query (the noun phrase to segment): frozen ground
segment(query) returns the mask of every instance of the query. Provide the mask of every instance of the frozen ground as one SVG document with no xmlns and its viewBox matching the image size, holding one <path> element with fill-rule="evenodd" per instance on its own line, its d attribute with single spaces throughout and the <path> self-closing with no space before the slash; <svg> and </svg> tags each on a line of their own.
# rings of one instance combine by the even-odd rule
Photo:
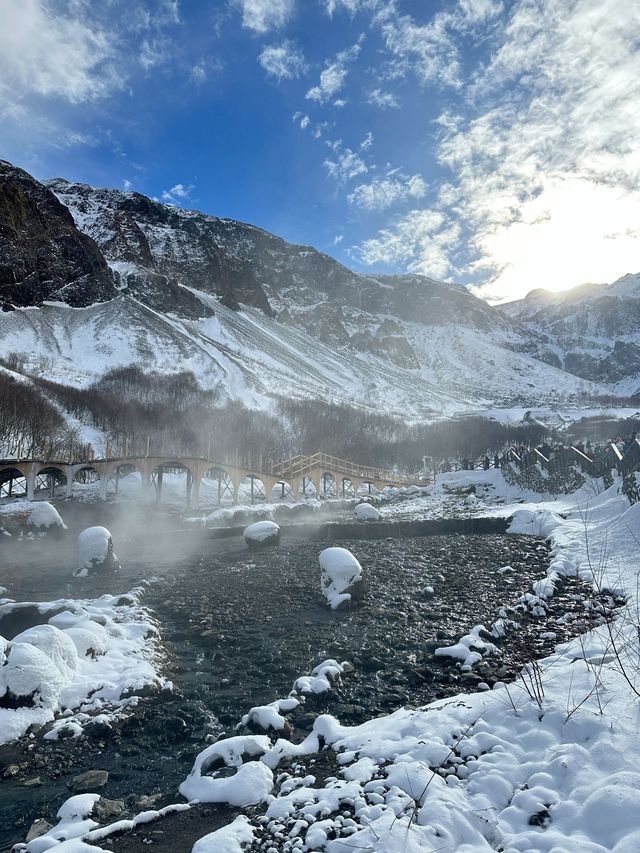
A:
<svg viewBox="0 0 640 853">
<path fill-rule="evenodd" d="M 630 599 L 613 620 L 602 618 L 598 628 L 556 648 L 552 655 L 526 668 L 518 682 L 446 698 L 419 709 L 403 709 L 350 728 L 326 713 L 317 718 L 308 737 L 300 744 L 260 736 L 260 749 L 245 751 L 226 784 L 233 791 L 234 782 L 263 793 L 264 818 L 239 819 L 195 845 L 196 851 L 324 851 L 338 853 L 353 849 L 384 853 L 506 851 L 552 853 L 635 853 L 640 847 L 640 668 L 638 600 L 640 505 L 630 507 L 617 482 L 604 492 L 594 482 L 573 495 L 551 500 L 506 486 L 499 471 L 466 472 L 440 477 L 430 496 L 382 508 L 383 517 L 423 517 L 457 509 L 466 514 L 515 516 L 510 530 L 549 537 L 553 557 L 547 578 L 542 578 L 529 595 L 528 605 L 544 609 L 561 574 L 577 575 L 602 590 L 624 590 Z M 284 778 L 270 788 L 266 781 L 277 778 L 280 761 L 316 754 L 324 744 L 336 752 L 340 770 L 336 776 L 318 779 L 312 775 Z M 79 841 L 59 845 L 53 837 L 50 844 L 63 852 L 88 850 Z M 101 838 L 93 833 L 85 839 L 98 846 Z M 474 486 L 473 501 L 461 491 Z M 30 846 L 29 851 L 45 850 L 47 846 Z"/>
</svg>

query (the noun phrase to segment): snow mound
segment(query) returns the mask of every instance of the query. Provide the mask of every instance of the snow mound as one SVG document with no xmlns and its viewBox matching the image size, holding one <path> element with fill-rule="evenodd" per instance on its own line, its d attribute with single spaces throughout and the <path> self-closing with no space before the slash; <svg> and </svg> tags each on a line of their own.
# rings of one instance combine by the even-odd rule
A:
<svg viewBox="0 0 640 853">
<path fill-rule="evenodd" d="M 298 678 L 294 684 L 294 691 L 304 695 L 319 694 L 326 692 L 331 689 L 333 685 L 340 682 L 342 674 L 344 674 L 347 668 L 347 662 L 339 663 L 333 659 L 329 659 L 315 667 L 310 676 L 302 676 Z"/>
<path fill-rule="evenodd" d="M 112 537 L 109 530 L 100 526 L 96 526 L 84 529 L 78 536 L 79 557 L 78 575 L 86 575 L 89 571 L 100 568 L 116 568 L 118 564 L 117 556 L 114 551 Z"/>
<path fill-rule="evenodd" d="M 127 695 L 146 686 L 165 687 L 155 668 L 157 630 L 148 611 L 139 604 L 140 589 L 125 596 L 104 595 L 94 600 L 61 600 L 34 604 L 7 602 L 0 604 L 0 616 L 6 616 L 17 610 L 34 613 L 34 622 L 53 613 L 45 624 L 37 624 L 24 630 L 9 641 L 0 636 L 0 705 L 0 742 L 6 742 L 21 736 L 32 725 L 41 726 L 51 722 L 65 709 L 64 721 L 74 728 L 76 723 L 89 721 L 94 713 L 125 706 L 135 700 Z M 69 715 L 71 710 L 78 710 L 75 719 Z"/>
<path fill-rule="evenodd" d="M 249 547 L 261 547 L 269 545 L 278 545 L 280 537 L 280 529 L 279 525 L 272 521 L 265 520 L 252 523 L 244 529 L 243 534 L 245 541 Z"/>
<path fill-rule="evenodd" d="M 30 505 L 33 507 L 28 519 L 27 525 L 38 528 L 48 528 L 55 526 L 66 530 L 66 526 L 54 506 L 47 502 L 36 502 Z"/>
<path fill-rule="evenodd" d="M 364 594 L 364 579 L 361 565 L 349 550 L 339 547 L 331 547 L 322 551 L 319 556 L 319 561 L 321 569 L 321 590 L 333 610 L 343 606 L 347 606 L 353 601 Z"/>
<path fill-rule="evenodd" d="M 272 791 L 274 782 L 273 773 L 265 764 L 258 760 L 272 749 L 269 738 L 263 735 L 246 735 L 228 738 L 217 742 L 201 752 L 196 758 L 191 773 L 179 787 L 180 793 L 187 799 L 191 801 L 227 803 L 232 806 L 244 806 L 258 803 Z M 229 767 L 238 769 L 233 775 L 216 776 L 217 771 Z M 214 775 L 207 775 L 210 769 Z"/>
<path fill-rule="evenodd" d="M 356 506 L 354 510 L 357 519 L 363 521 L 379 521 L 382 517 L 381 513 L 373 506 L 369 503 L 365 502 Z"/>
<path fill-rule="evenodd" d="M 17 500 L 0 507 L 0 527 L 5 526 L 11 531 L 17 532 L 24 531 L 42 533 L 51 530 L 63 531 L 67 529 L 61 517 L 53 505 L 45 501 L 37 501 Z"/>
<path fill-rule="evenodd" d="M 239 815 L 232 823 L 209 834 L 198 840 L 193 847 L 191 853 L 241 853 L 253 842 L 255 835 L 255 829 L 250 825 L 249 820 L 245 815 Z"/>
</svg>

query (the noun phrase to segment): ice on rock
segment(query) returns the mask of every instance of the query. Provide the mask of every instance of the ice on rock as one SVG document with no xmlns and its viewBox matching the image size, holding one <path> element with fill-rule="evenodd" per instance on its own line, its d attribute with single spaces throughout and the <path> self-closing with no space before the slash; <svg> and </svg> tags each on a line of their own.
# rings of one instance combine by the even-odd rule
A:
<svg viewBox="0 0 640 853">
<path fill-rule="evenodd" d="M 321 572 L 321 591 L 326 598 L 332 609 L 349 606 L 352 602 L 361 599 L 365 592 L 365 584 L 361 565 L 349 550 L 339 547 L 331 547 L 322 551 L 319 557 Z"/>
<path fill-rule="evenodd" d="M 257 548 L 272 545 L 278 545 L 280 538 L 280 526 L 273 521 L 263 520 L 251 524 L 245 528 L 243 534 L 245 541 L 250 548 Z"/>
<path fill-rule="evenodd" d="M 87 528 L 80 533 L 78 538 L 79 554 L 79 560 L 77 574 L 83 576 L 94 570 L 103 568 L 110 569 L 118 568 L 119 564 L 113 546 L 112 536 L 109 530 L 100 526 Z"/>
<path fill-rule="evenodd" d="M 381 513 L 373 506 L 369 502 L 364 502 L 357 505 L 354 510 L 357 519 L 361 521 L 379 521 L 382 517 Z"/>
</svg>

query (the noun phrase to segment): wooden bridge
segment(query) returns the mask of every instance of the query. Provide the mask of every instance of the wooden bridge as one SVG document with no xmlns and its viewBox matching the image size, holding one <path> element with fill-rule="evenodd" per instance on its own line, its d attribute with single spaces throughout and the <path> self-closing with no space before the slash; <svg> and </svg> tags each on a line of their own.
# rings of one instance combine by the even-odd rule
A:
<svg viewBox="0 0 640 853">
<path fill-rule="evenodd" d="M 363 466 L 322 453 L 309 456 L 296 456 L 272 465 L 269 473 L 237 463 L 220 463 L 201 457 L 137 455 L 79 461 L 70 463 L 52 460 L 0 460 L 0 497 L 24 496 L 33 501 L 37 492 L 48 490 L 54 495 L 56 486 L 64 486 L 66 496 L 71 497 L 74 482 L 99 482 L 99 494 L 105 501 L 109 494 L 118 494 L 121 479 L 136 471 L 140 475 L 143 491 L 155 491 L 155 500 L 160 501 L 163 485 L 163 475 L 168 472 L 184 472 L 186 476 L 186 506 L 198 506 L 203 481 L 207 481 L 217 495 L 219 504 L 227 501 L 237 504 L 241 487 L 245 486 L 251 500 L 273 500 L 274 489 L 280 499 L 288 498 L 293 500 L 310 495 L 329 497 L 355 496 L 362 487 L 380 490 L 386 487 L 412 485 L 421 481 L 419 476 L 408 477 L 389 470 Z"/>
</svg>

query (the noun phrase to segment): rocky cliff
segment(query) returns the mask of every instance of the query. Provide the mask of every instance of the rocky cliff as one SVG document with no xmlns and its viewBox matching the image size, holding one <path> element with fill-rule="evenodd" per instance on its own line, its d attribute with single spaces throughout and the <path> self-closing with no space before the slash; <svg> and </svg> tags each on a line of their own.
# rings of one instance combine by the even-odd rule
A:
<svg viewBox="0 0 640 853">
<path fill-rule="evenodd" d="M 0 160 L 0 305 L 5 311 L 17 307 L 40 305 L 45 300 L 63 301 L 72 306 L 83 306 L 113 298 L 117 293 L 114 277 L 100 249 L 92 239 L 78 230 L 69 211 L 52 192 L 24 171 Z"/>
</svg>

